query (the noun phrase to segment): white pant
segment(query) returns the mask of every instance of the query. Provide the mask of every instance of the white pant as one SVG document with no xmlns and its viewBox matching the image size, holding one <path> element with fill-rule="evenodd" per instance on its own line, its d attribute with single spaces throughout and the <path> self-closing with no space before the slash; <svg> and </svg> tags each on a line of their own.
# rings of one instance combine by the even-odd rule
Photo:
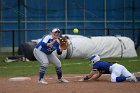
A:
<svg viewBox="0 0 140 93">
<path fill-rule="evenodd" d="M 59 59 L 57 58 L 55 54 L 51 53 L 53 54 L 47 55 L 43 52 L 35 48 L 33 52 L 35 57 L 41 64 L 41 66 L 47 67 L 49 63 L 53 63 L 52 64 L 56 66 L 54 67 L 61 67 L 61 63 Z"/>
<path fill-rule="evenodd" d="M 116 82 L 116 77 L 122 76 L 127 77 L 131 76 L 132 74 L 122 65 L 116 63 L 114 64 L 110 67 L 111 75 L 111 82 Z"/>
</svg>

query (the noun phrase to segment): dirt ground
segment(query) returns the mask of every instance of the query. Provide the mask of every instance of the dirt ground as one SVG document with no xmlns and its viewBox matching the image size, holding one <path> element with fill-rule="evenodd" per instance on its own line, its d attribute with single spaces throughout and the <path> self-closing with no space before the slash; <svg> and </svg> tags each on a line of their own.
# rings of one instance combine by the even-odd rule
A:
<svg viewBox="0 0 140 93">
<path fill-rule="evenodd" d="M 52 74 L 54 75 L 49 75 L 45 76 L 49 84 L 47 85 L 42 85 L 37 83 L 38 76 L 34 76 L 30 77 L 31 79 L 32 80 L 18 81 L 8 81 L 10 80 L 8 79 L 12 77 L 0 77 L 0 93 L 139 93 L 140 91 L 140 81 L 136 83 L 132 82 L 127 82 L 115 83 L 111 83 L 109 80 L 109 75 L 102 76 L 98 81 L 79 82 L 76 80 L 78 80 L 84 75 L 80 74 L 65 74 L 63 75 L 66 79 L 70 81 L 69 83 L 58 83 L 57 78 L 56 80 L 56 75 Z M 140 77 L 140 73 L 135 76 L 137 76 L 139 75 Z"/>
</svg>

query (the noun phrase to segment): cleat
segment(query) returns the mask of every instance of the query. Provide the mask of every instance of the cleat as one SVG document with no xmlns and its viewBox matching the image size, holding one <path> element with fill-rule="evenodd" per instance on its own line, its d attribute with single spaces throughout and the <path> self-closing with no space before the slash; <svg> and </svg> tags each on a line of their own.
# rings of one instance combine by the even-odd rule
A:
<svg viewBox="0 0 140 93">
<path fill-rule="evenodd" d="M 68 83 L 69 81 L 63 78 L 57 80 L 60 82 Z"/>
<path fill-rule="evenodd" d="M 138 81 L 133 73 L 131 76 L 131 80 L 135 82 L 137 82 Z"/>
<path fill-rule="evenodd" d="M 42 79 L 41 80 L 37 82 L 40 84 L 48 84 L 48 82 L 46 80 Z"/>
</svg>

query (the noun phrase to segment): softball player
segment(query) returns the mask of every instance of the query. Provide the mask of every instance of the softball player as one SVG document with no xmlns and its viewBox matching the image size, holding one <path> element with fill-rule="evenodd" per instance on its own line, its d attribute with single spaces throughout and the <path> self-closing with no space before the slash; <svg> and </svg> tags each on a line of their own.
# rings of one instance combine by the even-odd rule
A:
<svg viewBox="0 0 140 93">
<path fill-rule="evenodd" d="M 56 50 L 58 55 L 61 55 L 63 50 L 63 49 L 60 48 L 59 40 L 58 39 L 60 35 L 60 29 L 56 28 L 55 28 L 51 31 L 51 35 L 47 35 L 43 37 L 41 41 L 35 46 L 37 47 L 35 47 L 33 52 L 35 57 L 40 63 L 41 64 L 39 74 L 39 79 L 38 83 L 44 84 L 48 84 L 49 83 L 45 80 L 44 79 L 44 75 L 49 63 L 52 63 L 55 67 L 59 82 L 68 82 L 67 80 L 62 77 L 61 61 L 60 63 L 60 61 L 53 52 L 54 51 Z"/>
<path fill-rule="evenodd" d="M 102 74 L 111 74 L 111 82 L 122 82 L 127 80 L 128 81 L 132 81 L 137 82 L 137 81 L 136 77 L 132 74 L 122 65 L 116 63 L 114 64 L 108 62 L 102 61 L 100 61 L 100 57 L 97 55 L 92 55 L 89 59 L 92 63 L 92 70 L 89 74 L 89 75 L 86 76 L 80 80 L 79 81 L 94 80 L 98 79 Z"/>
</svg>

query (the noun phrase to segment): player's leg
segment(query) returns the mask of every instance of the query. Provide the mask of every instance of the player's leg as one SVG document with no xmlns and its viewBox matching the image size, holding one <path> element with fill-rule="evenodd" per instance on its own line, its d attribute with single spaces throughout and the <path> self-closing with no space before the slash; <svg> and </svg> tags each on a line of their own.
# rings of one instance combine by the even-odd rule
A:
<svg viewBox="0 0 140 93">
<path fill-rule="evenodd" d="M 62 76 L 62 73 L 61 64 L 60 60 L 52 53 L 53 54 L 48 55 L 48 59 L 50 63 L 52 63 L 55 67 L 58 78 L 59 80 Z"/>
<path fill-rule="evenodd" d="M 62 75 L 62 71 L 61 64 L 60 60 L 56 57 L 56 55 L 52 53 L 53 54 L 48 55 L 48 59 L 55 67 L 57 75 L 59 81 L 64 82 L 69 82 L 63 78 Z"/>
<path fill-rule="evenodd" d="M 48 84 L 46 83 L 48 82 L 45 83 L 44 78 L 45 72 L 48 65 L 48 59 L 45 53 L 44 53 L 37 49 L 34 49 L 34 55 L 35 57 L 40 63 L 41 64 L 39 74 L 39 81 L 44 82 L 44 84 Z"/>
<path fill-rule="evenodd" d="M 111 82 L 121 82 L 126 80 L 126 78 L 127 77 L 121 76 L 122 69 L 123 70 L 122 66 L 118 64 L 114 64 L 112 68 L 111 78 Z"/>
<path fill-rule="evenodd" d="M 137 82 L 137 80 L 134 74 L 131 74 L 123 65 L 122 76 L 126 77 L 127 82 L 128 81 L 132 81 Z"/>
<path fill-rule="evenodd" d="M 120 77 L 120 74 L 122 74 L 117 72 L 119 71 L 113 71 L 111 74 L 111 82 L 119 82 L 124 81 L 124 78 Z"/>
<path fill-rule="evenodd" d="M 137 81 L 140 81 L 140 77 L 138 76 L 136 77 Z"/>
</svg>

